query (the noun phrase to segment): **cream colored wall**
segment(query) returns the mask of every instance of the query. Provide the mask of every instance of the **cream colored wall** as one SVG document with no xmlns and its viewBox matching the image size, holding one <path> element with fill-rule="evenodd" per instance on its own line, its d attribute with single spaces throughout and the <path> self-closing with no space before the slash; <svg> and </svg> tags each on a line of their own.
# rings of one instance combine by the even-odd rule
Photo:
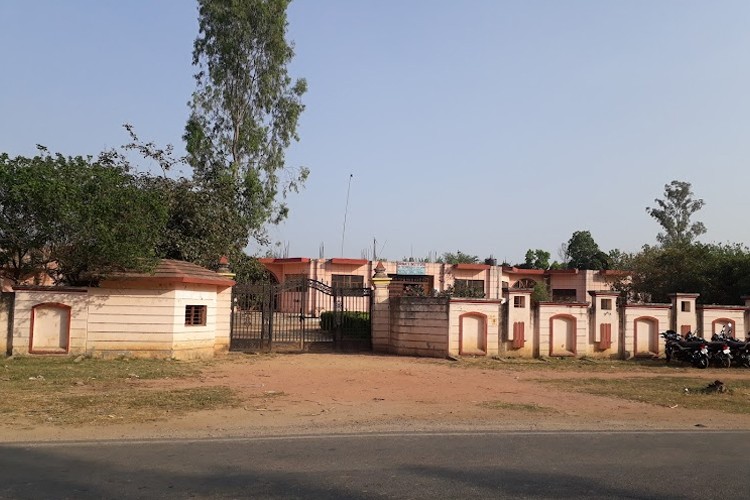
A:
<svg viewBox="0 0 750 500">
<path fill-rule="evenodd" d="M 0 356 L 6 353 L 8 348 L 7 341 L 8 335 L 12 327 L 9 323 L 11 309 L 13 305 L 13 293 L 3 293 L 0 296 Z"/>
<path fill-rule="evenodd" d="M 223 354 L 227 353 L 229 349 L 231 329 L 231 311 L 232 287 L 227 287 L 218 291 L 216 301 L 215 341 L 214 346 L 214 354 Z"/>
<path fill-rule="evenodd" d="M 640 317 L 654 318 L 657 322 L 657 330 L 660 334 L 670 328 L 670 322 L 671 306 L 668 304 L 657 304 L 647 305 L 628 305 L 624 306 L 624 327 L 623 344 L 621 354 L 626 359 L 633 357 L 635 349 L 635 321 Z M 659 354 L 662 354 L 664 349 L 664 340 L 659 336 Z"/>
<path fill-rule="evenodd" d="M 705 306 L 697 310 L 702 317 L 702 327 L 701 332 L 703 337 L 710 341 L 712 334 L 720 332 L 723 325 L 728 322 L 723 320 L 731 320 L 734 324 L 733 335 L 740 340 L 744 340 L 747 332 L 744 322 L 745 314 L 745 307 L 736 306 L 734 307 L 729 306 L 725 307 L 719 306 Z M 714 324 L 715 320 L 718 323 Z"/>
<path fill-rule="evenodd" d="M 486 348 L 485 355 L 490 356 L 498 354 L 499 338 L 501 327 L 501 312 L 502 304 L 499 302 L 475 301 L 458 299 L 452 299 L 449 304 L 449 353 L 453 355 L 459 355 L 461 348 L 459 341 L 462 315 L 471 314 L 479 315 L 486 324 Z"/>
<path fill-rule="evenodd" d="M 698 325 L 698 317 L 696 305 L 697 294 L 672 294 L 672 319 L 669 328 L 681 334 L 683 327 L 689 328 L 690 332 L 696 332 Z M 682 311 L 682 303 L 687 301 L 689 311 Z"/>
<path fill-rule="evenodd" d="M 34 306 L 45 303 L 56 303 L 70 306 L 70 323 L 69 354 L 78 354 L 86 352 L 86 347 L 88 312 L 88 305 L 91 298 L 85 291 L 70 292 L 62 291 L 47 291 L 17 290 L 15 294 L 15 305 L 13 317 L 12 338 L 12 355 L 29 355 L 31 328 L 31 319 Z"/>
<path fill-rule="evenodd" d="M 531 292 L 514 289 L 507 289 L 507 319 L 504 328 L 506 332 L 505 339 L 501 336 L 499 341 L 500 351 L 511 357 L 533 357 L 538 355 L 538 348 L 534 333 L 535 326 L 531 301 Z M 524 323 L 524 335 L 525 341 L 523 348 L 513 348 L 512 343 L 514 336 L 513 326 L 516 322 L 520 322 Z M 514 307 L 515 297 L 520 296 L 525 297 L 523 308 Z"/>
<path fill-rule="evenodd" d="M 539 353 L 543 356 L 562 356 L 573 355 L 580 356 L 587 353 L 589 342 L 589 326 L 588 307 L 584 304 L 542 303 L 539 307 L 538 323 L 537 327 L 539 332 Z M 561 349 L 559 339 L 551 339 L 551 320 L 556 317 L 572 317 L 575 321 L 575 340 L 572 346 L 575 350 L 570 353 Z M 551 340 L 554 340 L 554 345 L 551 344 Z"/>
<path fill-rule="evenodd" d="M 94 355 L 111 356 L 120 354 L 125 355 L 156 357 L 171 357 L 174 341 L 175 321 L 175 291 L 166 286 L 151 290 L 133 289 L 115 289 L 93 288 L 89 289 L 92 300 L 89 310 L 89 331 L 87 350 Z M 183 310 L 180 318 L 185 318 Z"/>
<path fill-rule="evenodd" d="M 612 293 L 605 293 L 593 293 L 590 297 L 592 311 L 591 318 L 591 330 L 589 334 L 589 342 L 585 349 L 584 354 L 595 357 L 608 358 L 615 358 L 619 357 L 621 344 L 620 339 L 620 314 L 617 305 L 618 294 Z M 609 324 L 611 329 L 611 343 L 610 347 L 606 349 L 602 349 L 599 344 L 601 340 L 601 324 Z M 602 300 L 611 300 L 611 309 L 608 310 L 602 309 Z"/>
<path fill-rule="evenodd" d="M 216 339 L 217 315 L 217 295 L 215 286 L 190 284 L 182 284 L 174 292 L 174 307 L 172 316 L 174 333 L 172 349 L 174 357 L 178 359 L 187 359 L 213 356 Z M 185 308 L 189 305 L 205 305 L 207 310 L 206 325 L 185 326 Z M 229 318 L 228 312 L 225 318 Z"/>
</svg>

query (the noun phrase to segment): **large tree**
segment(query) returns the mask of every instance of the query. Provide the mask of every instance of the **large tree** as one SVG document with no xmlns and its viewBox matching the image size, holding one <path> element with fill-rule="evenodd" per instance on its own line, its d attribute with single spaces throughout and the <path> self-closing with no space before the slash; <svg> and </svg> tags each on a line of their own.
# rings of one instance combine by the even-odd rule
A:
<svg viewBox="0 0 750 500">
<path fill-rule="evenodd" d="M 600 270 L 609 268 L 609 260 L 607 254 L 601 251 L 589 231 L 575 231 L 566 245 L 567 265 L 568 269 L 591 269 Z"/>
<path fill-rule="evenodd" d="M 668 302 L 670 293 L 685 292 L 700 293 L 699 302 L 706 304 L 737 304 L 742 296 L 750 293 L 750 251 L 742 245 L 737 244 L 717 245 L 697 242 L 689 245 L 644 246 L 641 251 L 627 257 L 628 277 L 618 286 L 632 298 L 657 302 Z"/>
<path fill-rule="evenodd" d="M 191 111 L 184 137 L 196 184 L 205 193 L 224 206 L 222 217 L 230 226 L 243 228 L 240 233 L 232 234 L 231 248 L 226 248 L 224 252 L 232 252 L 245 247 L 251 237 L 266 242 L 266 226 L 283 220 L 289 213 L 283 199 L 289 191 L 296 191 L 309 174 L 306 169 L 288 169 L 285 164 L 285 150 L 297 136 L 298 119 L 304 107 L 300 98 L 306 90 L 305 79 L 293 81 L 286 69 L 294 54 L 292 46 L 286 40 L 288 0 L 199 0 L 199 34 L 194 44 L 193 63 L 199 70 L 195 76 L 197 85 L 191 104 Z"/>
<path fill-rule="evenodd" d="M 0 259 L 0 274 L 17 284 L 46 271 L 57 283 L 71 285 L 93 285 L 117 272 L 129 270 L 147 270 L 156 263 L 156 248 L 164 233 L 167 211 L 159 192 L 151 188 L 143 177 L 130 171 L 128 166 L 117 154 L 105 153 L 95 159 L 91 157 L 52 155 L 42 148 L 34 158 L 0 156 Z"/>
<path fill-rule="evenodd" d="M 647 207 L 645 211 L 660 224 L 664 231 L 657 234 L 657 241 L 663 245 L 669 245 L 690 244 L 699 236 L 707 232 L 704 224 L 700 222 L 691 222 L 692 215 L 704 206 L 704 200 L 695 198 L 689 182 L 673 180 L 670 184 L 665 185 L 664 199 L 655 199 L 656 207 Z"/>
</svg>

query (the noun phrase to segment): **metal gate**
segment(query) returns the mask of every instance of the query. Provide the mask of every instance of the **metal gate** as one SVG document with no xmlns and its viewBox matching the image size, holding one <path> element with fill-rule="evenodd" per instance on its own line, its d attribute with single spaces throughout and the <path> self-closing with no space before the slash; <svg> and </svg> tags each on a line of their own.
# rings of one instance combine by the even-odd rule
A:
<svg viewBox="0 0 750 500">
<path fill-rule="evenodd" d="M 280 284 L 265 282 L 237 285 L 233 288 L 232 301 L 230 349 L 238 351 L 307 350 L 313 348 L 330 346 L 335 349 L 371 349 L 371 290 L 367 288 L 333 288 L 321 282 L 309 279 L 292 279 Z"/>
</svg>

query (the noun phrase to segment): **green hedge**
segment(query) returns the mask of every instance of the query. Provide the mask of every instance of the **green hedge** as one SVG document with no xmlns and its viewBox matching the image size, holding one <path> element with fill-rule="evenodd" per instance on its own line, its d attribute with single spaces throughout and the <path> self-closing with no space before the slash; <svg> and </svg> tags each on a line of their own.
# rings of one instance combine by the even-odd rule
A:
<svg viewBox="0 0 750 500">
<path fill-rule="evenodd" d="M 348 336 L 369 336 L 371 325 L 370 314 L 366 312 L 346 311 L 339 313 L 328 311 L 320 314 L 320 328 L 324 331 L 334 331 L 334 314 L 341 314 L 342 325 Z"/>
</svg>

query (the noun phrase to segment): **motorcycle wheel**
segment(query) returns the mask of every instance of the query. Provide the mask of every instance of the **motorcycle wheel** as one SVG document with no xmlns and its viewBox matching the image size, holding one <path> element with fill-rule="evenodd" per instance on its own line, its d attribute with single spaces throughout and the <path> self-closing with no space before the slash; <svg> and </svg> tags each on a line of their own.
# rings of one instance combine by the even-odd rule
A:
<svg viewBox="0 0 750 500">
<path fill-rule="evenodd" d="M 743 367 L 750 368 L 750 353 L 741 357 L 741 364 Z"/>
<path fill-rule="evenodd" d="M 731 358 L 728 356 L 723 356 L 719 361 L 720 366 L 723 368 L 729 368 L 731 364 Z"/>
<path fill-rule="evenodd" d="M 709 364 L 709 360 L 708 357 L 704 356 L 700 356 L 694 361 L 694 365 L 696 368 L 703 369 L 707 368 Z"/>
</svg>

